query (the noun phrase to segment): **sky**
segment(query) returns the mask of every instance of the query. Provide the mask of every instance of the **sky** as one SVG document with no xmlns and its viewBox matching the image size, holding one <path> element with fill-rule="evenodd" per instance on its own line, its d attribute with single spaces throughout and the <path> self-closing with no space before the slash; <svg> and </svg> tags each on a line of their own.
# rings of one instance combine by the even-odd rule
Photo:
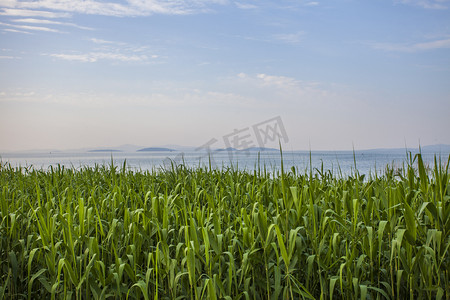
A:
<svg viewBox="0 0 450 300">
<path fill-rule="evenodd" d="M 125 0 L 25 0 L 0 0 L 0 151 L 11 151 L 38 149 L 68 149 L 86 147 L 110 147 L 126 144 L 153 146 L 174 144 L 198 147 L 210 143 L 212 147 L 235 146 L 234 142 L 240 140 L 242 145 L 276 146 L 281 141 L 285 150 L 336 150 L 399 147 L 450 143 L 450 0 L 333 0 L 323 1 L 281 0 L 277 1 L 255 0 Z M 263 144 L 257 139 L 255 126 L 266 122 L 273 133 Z"/>
</svg>

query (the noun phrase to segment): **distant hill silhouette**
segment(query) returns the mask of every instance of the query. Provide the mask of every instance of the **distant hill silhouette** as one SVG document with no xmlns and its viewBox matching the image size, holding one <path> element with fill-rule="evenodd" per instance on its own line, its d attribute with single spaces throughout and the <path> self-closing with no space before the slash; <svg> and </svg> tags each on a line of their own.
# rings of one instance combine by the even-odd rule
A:
<svg viewBox="0 0 450 300">
<path fill-rule="evenodd" d="M 224 148 L 216 149 L 215 151 L 219 152 L 226 151 L 239 151 L 238 149 L 231 147 L 227 147 L 229 148 Z"/>
</svg>

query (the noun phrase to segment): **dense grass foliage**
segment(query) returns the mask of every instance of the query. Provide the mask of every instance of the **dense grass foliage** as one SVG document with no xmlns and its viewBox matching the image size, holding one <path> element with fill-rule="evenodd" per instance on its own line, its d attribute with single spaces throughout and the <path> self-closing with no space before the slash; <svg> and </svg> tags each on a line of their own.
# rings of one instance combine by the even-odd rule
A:
<svg viewBox="0 0 450 300">
<path fill-rule="evenodd" d="M 137 172 L 114 166 L 99 166 L 77 170 L 60 167 L 38 170 L 0 165 L 0 298 L 11 299 L 102 299 L 106 298 L 175 299 L 450 299 L 449 265 L 450 183 L 448 163 L 435 162 L 434 168 L 426 168 L 419 155 L 411 159 L 401 171 L 387 167 L 382 176 L 363 176 L 355 172 L 349 177 L 337 176 L 328 171 L 318 170 L 300 173 L 296 170 L 269 172 L 263 168 L 252 171 L 229 169 L 189 168 L 175 166 L 170 170 L 141 171 Z"/>
</svg>

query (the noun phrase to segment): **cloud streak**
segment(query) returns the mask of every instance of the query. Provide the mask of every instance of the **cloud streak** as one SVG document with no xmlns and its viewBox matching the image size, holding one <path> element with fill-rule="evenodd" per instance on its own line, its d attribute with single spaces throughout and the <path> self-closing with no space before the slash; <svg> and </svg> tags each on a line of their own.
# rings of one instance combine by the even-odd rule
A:
<svg viewBox="0 0 450 300">
<path fill-rule="evenodd" d="M 403 44 L 381 43 L 371 43 L 372 48 L 385 51 L 392 52 L 407 52 L 411 53 L 425 51 L 429 51 L 433 50 L 450 48 L 450 39 L 449 38 L 445 39 L 441 39 L 432 41 L 416 43 L 412 44 Z"/>
<path fill-rule="evenodd" d="M 54 11 L 62 12 L 71 14 L 75 13 L 97 15 L 116 16 L 120 17 L 129 16 L 145 16 L 155 14 L 188 14 L 209 11 L 208 7 L 212 5 L 223 5 L 229 2 L 225 0 L 205 0 L 201 1 L 197 0 L 155 0 L 151 1 L 139 0 L 127 0 L 126 3 L 108 2 L 89 0 L 47 0 L 29 1 L 7 0 L 0 0 L 0 6 L 4 7 L 2 14 L 5 15 L 25 16 L 27 13 L 29 17 L 38 10 L 52 10 L 50 11 L 41 13 L 49 15 L 55 13 Z M 22 15 L 20 10 L 25 10 Z"/>
<path fill-rule="evenodd" d="M 19 25 L 18 25 L 0 22 L 0 26 L 1 25 L 8 27 L 16 28 L 20 30 L 21 29 L 26 30 L 39 31 L 48 32 L 61 33 L 61 31 L 51 28 L 40 26 Z"/>
<path fill-rule="evenodd" d="M 253 4 L 240 2 L 235 2 L 234 4 L 240 9 L 255 9 L 259 7 Z"/>
<path fill-rule="evenodd" d="M 8 8 L 2 8 L 2 11 L 0 11 L 0 15 L 15 17 L 34 17 L 55 18 L 67 18 L 71 16 L 71 14 L 67 13 L 52 12 L 39 10 L 22 9 Z M 0 5 L 2 5 L 2 3 L 0 0 Z"/>
<path fill-rule="evenodd" d="M 31 33 L 26 31 L 13 29 L 7 28 L 8 29 L 4 29 L 3 31 L 8 32 L 16 33 L 29 34 L 33 34 Z"/>
<path fill-rule="evenodd" d="M 448 0 L 396 0 L 395 3 L 398 3 L 412 5 L 420 7 L 427 9 L 431 9 L 444 10 L 449 8 L 450 1 Z"/>
<path fill-rule="evenodd" d="M 54 25 L 69 26 L 85 30 L 93 30 L 92 28 L 81 26 L 78 25 L 73 23 L 63 22 L 41 19 L 27 18 L 25 19 L 16 19 L 12 20 L 13 22 L 20 23 L 42 24 L 47 25 Z"/>
<path fill-rule="evenodd" d="M 290 44 L 298 44 L 300 43 L 303 36 L 304 36 L 304 32 L 302 31 L 300 31 L 296 33 L 282 34 L 280 34 L 274 35 L 274 38 L 279 41 Z"/>
<path fill-rule="evenodd" d="M 50 54 L 49 56 L 64 60 L 72 61 L 85 62 L 89 62 L 93 63 L 102 60 L 107 60 L 127 62 L 132 62 L 147 61 L 149 58 L 145 55 L 126 55 L 117 53 L 99 52 L 90 52 L 92 53 L 80 54 Z"/>
<path fill-rule="evenodd" d="M 95 38 L 91 38 L 90 41 L 96 44 L 105 45 L 125 45 L 125 43 L 120 42 L 110 41 L 102 39 Z"/>
<path fill-rule="evenodd" d="M 251 75 L 244 73 L 239 73 L 236 77 L 236 81 L 248 88 L 249 87 L 256 92 L 257 90 L 261 98 L 273 99 L 276 98 L 281 100 L 279 101 L 295 102 L 301 99 L 306 102 L 317 101 L 333 95 L 333 88 L 324 86 L 324 85 L 317 82 L 299 80 L 295 78 L 284 76 L 273 75 L 261 73 L 255 75 Z"/>
<path fill-rule="evenodd" d="M 93 50 L 86 53 L 59 53 L 43 54 L 57 59 L 76 62 L 89 63 L 93 63 L 101 61 L 131 62 L 149 62 L 159 57 L 159 56 L 150 52 L 148 46 L 137 46 L 117 41 L 112 41 L 95 38 L 91 38 L 88 40 L 97 45 L 91 49 Z"/>
</svg>

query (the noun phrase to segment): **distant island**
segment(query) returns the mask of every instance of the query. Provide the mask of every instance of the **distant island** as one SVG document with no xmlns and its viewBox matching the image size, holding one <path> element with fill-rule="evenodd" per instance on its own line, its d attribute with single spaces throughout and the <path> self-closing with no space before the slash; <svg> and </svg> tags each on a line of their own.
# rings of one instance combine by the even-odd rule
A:
<svg viewBox="0 0 450 300">
<path fill-rule="evenodd" d="M 171 152 L 176 151 L 176 150 L 168 148 L 156 147 L 149 147 L 147 148 L 143 148 L 136 151 L 141 152 Z"/>
<path fill-rule="evenodd" d="M 0 149 L 0 153 L 49 153 L 53 154 L 60 153 L 133 153 L 137 151 L 144 152 L 190 152 L 199 151 L 200 148 L 192 146 L 168 145 L 162 145 L 159 147 L 151 147 L 143 148 L 142 144 L 141 146 L 135 145 L 127 144 L 115 147 L 108 146 L 96 148 L 91 148 L 87 147 L 83 148 L 63 149 L 64 150 L 53 148 L 40 149 L 18 150 L 15 151 L 11 150 Z M 364 153 L 394 153 L 405 154 L 406 152 L 419 153 L 419 147 L 411 146 L 406 146 L 404 147 L 380 148 L 346 149 L 339 150 L 327 149 L 313 149 L 307 150 L 303 149 L 290 149 L 292 150 L 283 149 L 284 152 L 318 152 L 341 153 L 347 152 Z M 231 147 L 227 148 L 212 148 L 211 152 L 222 152 L 226 151 L 239 153 L 240 152 L 280 152 L 278 148 L 255 147 L 251 147 L 244 149 L 238 149 Z M 447 155 L 450 153 L 450 144 L 436 144 L 432 145 L 419 146 L 422 153 L 433 153 Z"/>
<path fill-rule="evenodd" d="M 121 150 L 111 149 L 97 149 L 93 150 L 89 150 L 86 152 L 122 152 Z"/>
<path fill-rule="evenodd" d="M 217 152 L 228 151 L 239 151 L 239 150 L 235 148 L 230 147 L 228 148 L 222 148 L 214 150 Z"/>
</svg>

